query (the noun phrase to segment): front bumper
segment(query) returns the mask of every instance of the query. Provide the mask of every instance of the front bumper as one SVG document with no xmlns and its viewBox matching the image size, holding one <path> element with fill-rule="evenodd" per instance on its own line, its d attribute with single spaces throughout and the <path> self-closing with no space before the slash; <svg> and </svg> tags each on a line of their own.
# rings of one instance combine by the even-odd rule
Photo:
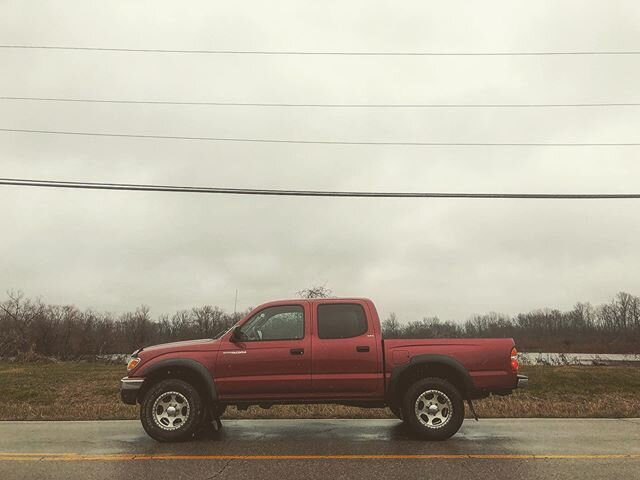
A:
<svg viewBox="0 0 640 480">
<path fill-rule="evenodd" d="M 137 402 L 138 394 L 145 379 L 124 377 L 120 382 L 120 396 L 123 403 L 130 405 L 135 405 Z"/>
<path fill-rule="evenodd" d="M 517 376 L 517 383 L 516 387 L 519 388 L 526 388 L 528 385 L 528 376 L 519 374 Z"/>
</svg>

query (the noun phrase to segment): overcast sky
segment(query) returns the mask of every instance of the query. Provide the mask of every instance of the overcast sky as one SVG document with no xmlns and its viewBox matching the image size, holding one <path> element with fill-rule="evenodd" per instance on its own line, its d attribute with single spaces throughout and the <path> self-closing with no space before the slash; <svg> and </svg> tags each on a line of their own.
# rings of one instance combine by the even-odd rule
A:
<svg viewBox="0 0 640 480">
<path fill-rule="evenodd" d="M 383 316 L 395 311 L 403 321 L 430 315 L 463 320 L 477 312 L 497 311 L 515 313 L 545 306 L 569 308 L 577 301 L 605 302 L 620 289 L 640 295 L 640 201 L 413 200 L 232 197 L 181 194 L 55 190 L 0 186 L 0 290 L 18 289 L 49 302 L 121 313 L 146 303 L 155 315 L 209 303 L 232 309 L 237 288 L 239 309 L 286 296 L 312 284 L 325 284 L 338 295 L 373 297 Z M 172 49 L 352 51 L 533 51 L 640 50 L 640 3 L 636 1 L 440 1 L 372 2 L 368 0 L 236 2 L 116 1 L 15 1 L 0 1 L 0 44 L 12 44 Z M 529 103 L 640 102 L 640 56 L 455 57 L 390 57 L 205 55 L 0 49 L 0 95 L 143 100 L 334 103 Z M 82 137 L 0 132 L 0 177 L 265 188 L 493 192 L 640 192 L 640 147 L 439 147 L 263 144 Z M 0 127 L 168 135 L 364 141 L 499 142 L 640 142 L 640 108 L 468 109 L 346 109 L 86 104 L 0 100 Z"/>
</svg>

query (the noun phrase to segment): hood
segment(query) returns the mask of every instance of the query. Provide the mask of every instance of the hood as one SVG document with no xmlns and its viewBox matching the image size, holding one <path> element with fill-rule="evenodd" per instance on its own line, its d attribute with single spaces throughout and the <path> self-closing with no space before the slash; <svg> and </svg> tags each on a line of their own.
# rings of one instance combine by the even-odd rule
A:
<svg viewBox="0 0 640 480">
<path fill-rule="evenodd" d="M 145 347 L 139 350 L 139 355 L 141 358 L 148 357 L 154 357 L 165 353 L 174 352 L 199 351 L 208 350 L 208 351 L 217 350 L 220 340 L 218 339 L 199 339 L 197 340 L 192 340 L 166 343 Z"/>
</svg>

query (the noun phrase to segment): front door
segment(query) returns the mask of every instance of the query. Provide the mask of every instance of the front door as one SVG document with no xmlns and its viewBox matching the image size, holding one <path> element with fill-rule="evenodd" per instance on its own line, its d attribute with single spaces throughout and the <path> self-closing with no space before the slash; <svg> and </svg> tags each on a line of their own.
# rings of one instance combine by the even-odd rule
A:
<svg viewBox="0 0 640 480">
<path fill-rule="evenodd" d="M 237 340 L 233 343 L 228 335 L 224 338 L 217 359 L 215 380 L 219 395 L 221 400 L 243 399 L 298 398 L 311 392 L 311 365 L 310 318 L 308 301 L 297 304 L 270 306 L 257 312 L 236 331 Z"/>
</svg>

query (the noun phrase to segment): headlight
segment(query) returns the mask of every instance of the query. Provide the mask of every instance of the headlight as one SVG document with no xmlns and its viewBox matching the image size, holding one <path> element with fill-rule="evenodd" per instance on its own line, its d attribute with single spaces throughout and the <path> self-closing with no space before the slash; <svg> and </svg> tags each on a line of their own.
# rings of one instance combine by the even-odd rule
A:
<svg viewBox="0 0 640 480">
<path fill-rule="evenodd" d="M 138 357 L 131 357 L 127 365 L 127 372 L 128 372 L 132 371 L 140 362 L 142 360 Z"/>
</svg>

